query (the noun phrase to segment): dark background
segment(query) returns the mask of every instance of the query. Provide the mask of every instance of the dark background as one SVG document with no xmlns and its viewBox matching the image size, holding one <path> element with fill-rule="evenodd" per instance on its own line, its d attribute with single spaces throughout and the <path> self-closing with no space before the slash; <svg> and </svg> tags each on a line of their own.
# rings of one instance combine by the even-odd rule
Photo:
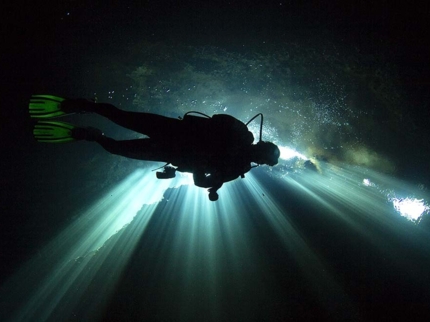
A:
<svg viewBox="0 0 430 322">
<path fill-rule="evenodd" d="M 82 77 L 80 70 L 75 68 L 92 57 L 112 56 L 122 53 L 122 48 L 139 41 L 171 41 L 181 43 L 212 45 L 233 48 L 244 43 L 257 43 L 263 40 L 280 41 L 288 34 L 300 34 L 304 31 L 325 29 L 357 47 L 364 53 L 381 53 L 397 65 L 404 92 L 410 103 L 409 113 L 417 126 L 424 130 L 428 129 L 430 81 L 430 43 L 428 33 L 429 28 L 430 4 L 412 1 L 396 4 L 390 1 L 352 1 L 332 2 L 308 1 L 299 4 L 293 1 L 123 1 L 119 5 L 111 5 L 106 2 L 80 1 L 65 1 L 53 4 L 30 2 L 1 4 L 1 56 L 0 99 L 1 167 L 0 177 L 1 255 L 1 283 L 41 245 L 54 233 L 56 225 L 35 228 L 33 241 L 27 210 L 35 205 L 34 179 L 40 162 L 50 162 L 54 168 L 57 161 L 46 159 L 32 139 L 31 126 L 27 110 L 28 99 L 32 93 L 53 92 L 66 96 L 77 97 L 85 94 L 76 80 Z M 428 294 L 415 293 L 410 304 L 405 293 L 412 294 L 417 287 L 423 292 L 422 285 L 403 285 L 404 280 L 398 284 L 392 283 L 393 290 L 378 291 L 370 301 L 381 306 L 368 305 L 369 316 L 385 320 L 400 320 L 400 316 L 412 314 L 427 316 L 425 300 L 430 300 Z M 383 273 L 382 269 L 374 268 L 375 276 L 362 278 L 366 290 L 357 297 L 364 301 L 371 297 L 367 292 L 372 286 L 383 287 L 396 279 L 395 275 L 375 278 Z M 116 301 L 116 312 L 134 311 L 138 316 L 139 308 L 120 299 L 127 285 L 125 281 Z M 275 262 L 282 254 L 268 247 L 272 268 L 282 270 Z M 46 191 L 50 193 L 58 178 L 47 176 Z M 143 263 L 136 259 L 128 268 L 129 275 L 135 273 L 137 263 Z M 120 321 L 121 314 L 106 315 Z M 311 300 L 297 299 L 312 307 Z M 429 259 L 425 251 L 416 257 Z M 317 223 L 301 222 L 307 228 Z M 317 221 L 319 229 L 329 228 Z M 63 158 L 65 163 L 70 162 L 67 153 Z M 360 274 L 351 267 L 351 275 Z M 54 224 L 62 219 L 50 218 Z M 51 198 L 61 198 L 61 192 Z M 296 211 L 306 213 L 308 208 Z M 422 282 L 429 282 L 427 275 Z M 361 287 L 352 283 L 349 287 Z M 390 294 L 394 294 L 392 299 L 386 298 Z M 38 191 L 36 195 L 40 196 L 44 192 Z M 268 235 L 267 244 L 272 244 Z M 66 210 L 68 202 L 64 196 Z M 20 233 L 23 228 L 27 234 Z"/>
</svg>

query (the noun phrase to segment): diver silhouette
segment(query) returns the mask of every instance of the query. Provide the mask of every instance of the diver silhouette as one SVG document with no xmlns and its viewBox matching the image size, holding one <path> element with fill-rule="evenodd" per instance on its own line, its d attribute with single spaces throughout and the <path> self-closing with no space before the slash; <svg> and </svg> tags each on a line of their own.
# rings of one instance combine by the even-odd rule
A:
<svg viewBox="0 0 430 322">
<path fill-rule="evenodd" d="M 96 113 L 125 128 L 144 134 L 149 138 L 120 141 L 107 137 L 99 129 L 77 127 L 67 123 L 61 122 L 40 121 L 36 126 L 34 132 L 36 139 L 42 142 L 61 142 L 75 140 L 84 140 L 98 142 L 107 152 L 126 157 L 141 160 L 165 162 L 164 170 L 156 173 L 158 179 L 166 179 L 175 177 L 175 171 L 192 173 L 195 186 L 208 188 L 210 201 L 219 200 L 217 191 L 226 182 L 242 177 L 253 167 L 265 164 L 271 166 L 277 165 L 280 154 L 280 150 L 274 143 L 261 141 L 263 115 L 258 114 L 245 124 L 232 116 L 225 114 L 216 114 L 211 117 L 199 112 L 188 112 L 181 118 L 175 119 L 156 114 L 148 113 L 124 111 L 108 103 L 96 103 L 83 99 L 64 99 L 48 95 L 34 95 L 30 101 L 30 113 L 32 117 L 45 119 L 65 114 L 78 113 Z M 258 116 L 261 116 L 260 133 L 260 139 L 257 144 L 253 144 L 254 140 L 253 134 L 248 130 L 247 125 Z"/>
</svg>

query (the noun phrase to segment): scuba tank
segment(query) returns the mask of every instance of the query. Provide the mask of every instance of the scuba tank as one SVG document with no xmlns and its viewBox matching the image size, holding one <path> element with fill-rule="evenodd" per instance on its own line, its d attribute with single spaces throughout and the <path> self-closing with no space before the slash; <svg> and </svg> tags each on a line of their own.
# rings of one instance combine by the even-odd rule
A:
<svg viewBox="0 0 430 322">
<path fill-rule="evenodd" d="M 176 171 L 182 171 L 178 169 L 182 167 L 178 164 L 178 168 L 173 167 L 170 161 L 163 166 L 159 168 L 153 170 L 153 171 L 163 169 L 163 171 L 157 171 L 156 174 L 157 179 L 173 179 L 176 175 Z M 187 122 L 198 122 L 198 119 L 213 119 L 206 114 L 196 111 L 190 111 L 185 113 L 181 119 Z M 258 113 L 247 122 L 244 126 L 247 126 L 255 119 L 259 116 L 261 117 L 260 125 L 259 142 L 263 141 L 262 140 L 263 115 L 262 113 Z M 194 116 L 190 114 L 197 114 L 203 117 Z M 191 170 L 185 172 L 192 172 L 192 169 L 188 169 Z"/>
</svg>

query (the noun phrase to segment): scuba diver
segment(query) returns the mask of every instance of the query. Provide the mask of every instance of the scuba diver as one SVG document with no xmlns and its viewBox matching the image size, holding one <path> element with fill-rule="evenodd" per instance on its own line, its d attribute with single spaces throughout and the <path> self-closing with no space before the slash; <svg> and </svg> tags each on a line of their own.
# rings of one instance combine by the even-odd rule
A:
<svg viewBox="0 0 430 322">
<path fill-rule="evenodd" d="M 219 200 L 217 191 L 226 182 L 234 180 L 239 177 L 244 178 L 245 173 L 254 167 L 265 164 L 272 166 L 277 165 L 280 154 L 280 150 L 274 143 L 261 141 L 263 116 L 260 112 L 245 124 L 228 114 L 216 114 L 211 117 L 199 112 L 188 112 L 181 118 L 175 119 L 156 114 L 124 111 L 108 103 L 97 103 L 84 99 L 67 99 L 50 95 L 33 95 L 29 104 L 29 110 L 31 117 L 41 119 L 35 126 L 33 133 L 38 142 L 60 143 L 81 140 L 97 142 L 107 151 L 113 154 L 140 160 L 165 162 L 164 170 L 156 173 L 158 179 L 167 179 L 175 177 L 175 171 L 192 173 L 195 186 L 208 188 L 210 201 Z M 42 120 L 75 113 L 95 113 L 105 117 L 123 127 L 144 134 L 149 138 L 117 141 L 104 135 L 102 131 L 91 127 L 78 127 L 68 123 L 51 120 Z M 261 116 L 260 131 L 260 139 L 257 144 L 253 144 L 254 140 L 253 134 L 248 130 L 247 125 L 258 116 Z"/>
</svg>

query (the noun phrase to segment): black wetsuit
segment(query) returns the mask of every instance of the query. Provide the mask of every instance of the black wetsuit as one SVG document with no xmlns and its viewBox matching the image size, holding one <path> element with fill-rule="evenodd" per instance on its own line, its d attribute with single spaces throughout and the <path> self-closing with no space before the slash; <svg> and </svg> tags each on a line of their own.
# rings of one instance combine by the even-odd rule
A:
<svg viewBox="0 0 430 322">
<path fill-rule="evenodd" d="M 115 123 L 125 128 L 144 134 L 150 138 L 118 141 L 111 138 L 105 137 L 97 141 L 102 147 L 111 153 L 140 160 L 159 161 L 174 164 L 178 171 L 193 173 L 195 184 L 201 187 L 218 189 L 223 183 L 237 178 L 251 169 L 250 148 L 255 139 L 244 123 L 229 115 L 219 114 L 209 118 L 190 115 L 186 115 L 183 120 L 172 118 L 150 113 L 130 112 L 121 110 L 110 104 L 95 104 L 94 112 L 106 117 Z"/>
</svg>

